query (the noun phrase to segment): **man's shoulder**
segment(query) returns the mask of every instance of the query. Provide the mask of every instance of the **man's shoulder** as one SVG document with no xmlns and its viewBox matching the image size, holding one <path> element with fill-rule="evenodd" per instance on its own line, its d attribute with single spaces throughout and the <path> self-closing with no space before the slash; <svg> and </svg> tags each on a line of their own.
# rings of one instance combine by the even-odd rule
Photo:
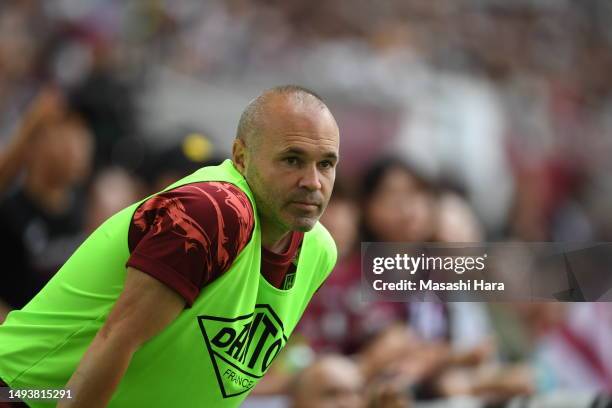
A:
<svg viewBox="0 0 612 408">
<path fill-rule="evenodd" d="M 133 222 L 138 228 L 143 233 L 153 226 L 158 230 L 162 228 L 160 224 L 167 220 L 173 229 L 177 227 L 200 234 L 205 233 L 209 240 L 219 236 L 225 241 L 234 238 L 242 239 L 249 236 L 254 226 L 254 219 L 253 208 L 247 195 L 239 187 L 227 182 L 217 182 L 203 181 L 186 184 L 158 193 L 144 201 L 134 213 Z"/>
<path fill-rule="evenodd" d="M 248 200 L 247 194 L 239 187 L 235 184 L 225 181 L 197 181 L 177 186 L 171 189 L 160 192 L 159 194 L 197 194 L 221 196 L 234 196 Z"/>
<path fill-rule="evenodd" d="M 228 216 L 236 216 L 253 220 L 253 208 L 247 194 L 240 188 L 236 185 L 229 182 L 219 181 L 201 181 L 186 184 L 158 193 L 156 197 L 179 200 L 185 207 L 193 211 L 203 207 L 207 207 L 211 205 L 217 210 L 227 213 Z"/>
<path fill-rule="evenodd" d="M 239 188 L 229 183 L 221 182 L 202 182 L 198 181 L 166 190 L 147 199 L 135 212 L 130 226 L 128 242 L 131 255 L 127 265 L 140 270 L 158 279 L 182 295 L 189 304 L 193 303 L 203 287 L 209 284 L 230 268 L 237 256 L 250 241 L 254 228 L 253 211 L 248 198 Z"/>
</svg>

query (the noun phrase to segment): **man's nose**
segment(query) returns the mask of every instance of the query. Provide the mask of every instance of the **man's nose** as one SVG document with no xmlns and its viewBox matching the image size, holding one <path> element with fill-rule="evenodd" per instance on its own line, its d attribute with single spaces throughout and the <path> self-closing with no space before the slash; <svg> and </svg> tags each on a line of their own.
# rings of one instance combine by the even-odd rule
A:
<svg viewBox="0 0 612 408">
<path fill-rule="evenodd" d="M 316 164 L 311 166 L 305 166 L 299 182 L 299 187 L 307 189 L 313 191 L 320 190 L 322 187 L 320 179 L 320 175 L 318 170 Z"/>
</svg>

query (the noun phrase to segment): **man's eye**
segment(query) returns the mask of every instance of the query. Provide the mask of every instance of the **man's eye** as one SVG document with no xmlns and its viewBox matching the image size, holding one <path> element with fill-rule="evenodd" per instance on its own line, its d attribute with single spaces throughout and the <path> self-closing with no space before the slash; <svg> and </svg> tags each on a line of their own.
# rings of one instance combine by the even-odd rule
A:
<svg viewBox="0 0 612 408">
<path fill-rule="evenodd" d="M 297 158 L 295 157 L 289 157 L 284 159 L 285 162 L 290 165 L 297 165 L 299 162 Z"/>
<path fill-rule="evenodd" d="M 328 169 L 333 167 L 333 163 L 331 161 L 327 160 L 320 162 L 319 165 L 321 168 Z"/>
</svg>

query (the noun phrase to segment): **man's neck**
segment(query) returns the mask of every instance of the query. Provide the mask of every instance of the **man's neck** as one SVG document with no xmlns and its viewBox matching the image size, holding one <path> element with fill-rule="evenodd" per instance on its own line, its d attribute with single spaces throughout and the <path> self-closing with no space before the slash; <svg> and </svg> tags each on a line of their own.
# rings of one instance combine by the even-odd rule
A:
<svg viewBox="0 0 612 408">
<path fill-rule="evenodd" d="M 291 243 L 291 239 L 292 235 L 291 231 L 279 232 L 267 231 L 263 225 L 262 228 L 262 246 L 268 250 L 275 253 L 281 254 L 285 252 Z"/>
</svg>

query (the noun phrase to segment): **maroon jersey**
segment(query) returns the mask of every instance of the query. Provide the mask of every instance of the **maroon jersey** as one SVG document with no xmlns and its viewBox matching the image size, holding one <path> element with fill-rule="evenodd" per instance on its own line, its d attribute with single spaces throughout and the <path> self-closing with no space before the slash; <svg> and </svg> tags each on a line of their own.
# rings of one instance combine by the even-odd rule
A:
<svg viewBox="0 0 612 408">
<path fill-rule="evenodd" d="M 253 209 L 246 194 L 230 183 L 218 182 L 200 182 L 182 186 L 159 194 L 145 201 L 135 212 L 129 229 L 128 242 L 131 255 L 127 262 L 127 266 L 133 267 L 154 277 L 180 294 L 191 307 L 201 290 L 228 270 L 240 252 L 250 240 L 254 225 Z M 270 283 L 281 289 L 287 287 L 286 277 L 290 277 L 296 268 L 293 264 L 304 234 L 294 231 L 289 248 L 282 254 L 276 254 L 262 248 L 262 259 L 261 272 Z"/>
</svg>

